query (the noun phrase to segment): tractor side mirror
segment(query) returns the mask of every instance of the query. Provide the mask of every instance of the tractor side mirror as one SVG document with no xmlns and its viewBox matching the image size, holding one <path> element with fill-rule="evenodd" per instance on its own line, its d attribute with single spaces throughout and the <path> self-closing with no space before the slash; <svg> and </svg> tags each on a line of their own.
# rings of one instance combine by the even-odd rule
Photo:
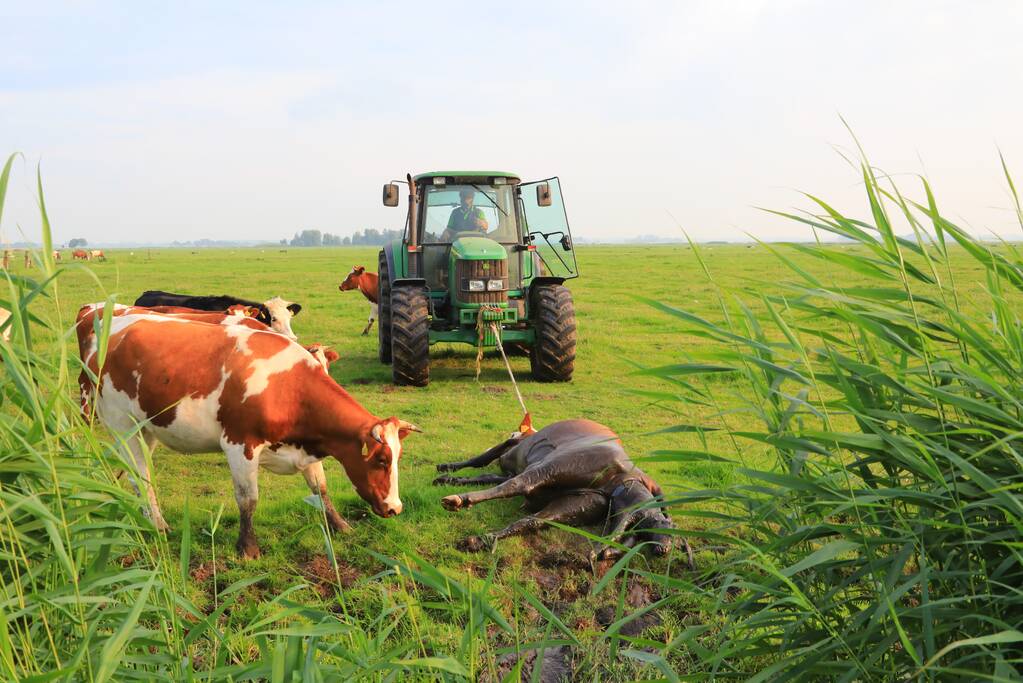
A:
<svg viewBox="0 0 1023 683">
<path fill-rule="evenodd" d="M 537 204 L 541 207 L 549 207 L 552 203 L 552 197 L 548 183 L 541 183 L 536 186 Z"/>
<path fill-rule="evenodd" d="M 383 185 L 383 193 L 382 197 L 384 206 L 390 207 L 394 207 L 398 206 L 399 200 L 399 193 L 398 186 L 393 183 Z"/>
<path fill-rule="evenodd" d="M 560 243 L 564 251 L 570 251 L 573 247 L 571 239 L 569 235 L 566 234 L 561 237 Z"/>
</svg>

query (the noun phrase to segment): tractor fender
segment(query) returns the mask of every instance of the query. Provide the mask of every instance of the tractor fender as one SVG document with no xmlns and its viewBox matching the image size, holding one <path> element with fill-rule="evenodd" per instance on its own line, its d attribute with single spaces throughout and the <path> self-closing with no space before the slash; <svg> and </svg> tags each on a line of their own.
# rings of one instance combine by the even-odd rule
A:
<svg viewBox="0 0 1023 683">
<path fill-rule="evenodd" d="M 564 283 L 566 279 L 565 277 L 551 276 L 538 276 L 533 278 L 530 284 L 530 288 L 537 286 L 550 285 L 559 285 Z"/>
<path fill-rule="evenodd" d="M 425 278 L 398 278 L 392 280 L 392 288 L 418 286 L 427 289 L 427 284 Z"/>
</svg>

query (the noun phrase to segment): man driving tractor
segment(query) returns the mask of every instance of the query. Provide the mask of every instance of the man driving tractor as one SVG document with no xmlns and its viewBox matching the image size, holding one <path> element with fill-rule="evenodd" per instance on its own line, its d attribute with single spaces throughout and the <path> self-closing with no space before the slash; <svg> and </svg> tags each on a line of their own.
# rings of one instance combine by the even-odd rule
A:
<svg viewBox="0 0 1023 683">
<path fill-rule="evenodd" d="M 475 190 L 471 187 L 464 187 L 459 191 L 460 205 L 451 211 L 445 232 L 441 237 L 441 241 L 451 241 L 455 235 L 461 232 L 478 232 L 482 235 L 485 235 L 489 227 L 488 223 L 482 210 L 474 205 Z"/>
</svg>

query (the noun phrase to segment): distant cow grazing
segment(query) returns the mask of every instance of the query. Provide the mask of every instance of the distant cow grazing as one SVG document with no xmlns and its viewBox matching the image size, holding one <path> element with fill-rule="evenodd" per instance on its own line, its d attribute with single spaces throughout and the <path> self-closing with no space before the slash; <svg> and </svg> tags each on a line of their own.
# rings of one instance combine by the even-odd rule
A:
<svg viewBox="0 0 1023 683">
<path fill-rule="evenodd" d="M 0 259 L 0 265 L 4 271 L 8 271 L 10 268 L 11 252 L 5 249 L 2 253 L 2 259 Z"/>
<path fill-rule="evenodd" d="M 31 268 L 32 266 L 32 258 L 30 250 L 26 249 L 24 252 L 24 265 L 26 269 Z"/>
<path fill-rule="evenodd" d="M 258 309 L 259 313 L 255 318 L 270 327 L 275 331 L 291 339 L 298 339 L 291 329 L 291 319 L 301 311 L 301 305 L 289 302 L 278 296 L 268 300 L 262 304 L 227 295 L 213 296 L 197 296 L 181 294 L 175 294 L 157 290 L 150 290 L 143 293 L 134 303 L 138 306 L 177 306 L 207 311 L 222 312 L 233 306 L 239 305 Z"/>
<path fill-rule="evenodd" d="M 53 250 L 52 253 L 52 257 L 54 261 L 62 261 L 62 255 L 60 251 L 58 250 Z"/>
<path fill-rule="evenodd" d="M 101 250 L 91 250 L 89 253 L 91 259 L 95 259 L 106 260 L 105 253 Z"/>
<path fill-rule="evenodd" d="M 73 260 L 90 260 L 91 257 L 90 252 L 82 249 L 75 249 L 72 253 Z"/>
<path fill-rule="evenodd" d="M 147 489 L 151 517 L 157 526 L 166 530 L 144 454 L 143 443 L 152 447 L 157 441 L 180 453 L 225 452 L 230 468 L 240 514 L 239 553 L 249 559 L 261 554 L 251 523 L 258 498 L 258 467 L 280 474 L 302 473 L 311 490 L 322 499 L 329 525 L 337 531 L 349 528 L 328 499 L 322 460 L 332 456 L 341 463 L 357 492 L 379 516 L 388 517 L 402 513 L 397 474 L 403 439 L 418 427 L 394 417 L 380 418 L 371 414 L 323 371 L 320 363 L 304 348 L 280 334 L 236 324 L 214 324 L 172 315 L 128 313 L 112 317 L 107 356 L 99 369 L 94 319 L 103 312 L 101 305 L 81 308 L 77 322 L 81 360 L 99 380 L 95 398 L 96 412 L 104 426 L 126 437 L 126 446 Z"/>
<path fill-rule="evenodd" d="M 362 335 L 367 335 L 378 315 L 378 274 L 366 271 L 364 266 L 355 266 L 339 286 L 339 291 L 348 291 L 358 289 L 370 303 L 371 309 L 367 325 L 362 332 Z"/>
</svg>

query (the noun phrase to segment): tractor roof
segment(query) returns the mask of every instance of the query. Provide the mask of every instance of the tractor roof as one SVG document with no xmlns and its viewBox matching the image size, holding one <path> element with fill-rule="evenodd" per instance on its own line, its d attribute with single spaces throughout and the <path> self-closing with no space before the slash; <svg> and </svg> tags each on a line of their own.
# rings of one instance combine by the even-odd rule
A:
<svg viewBox="0 0 1023 683">
<path fill-rule="evenodd" d="M 422 173 L 415 175 L 413 179 L 418 182 L 423 179 L 439 177 L 447 177 L 452 178 L 456 184 L 461 181 L 478 182 L 486 182 L 491 178 L 498 177 L 510 179 L 513 183 L 521 181 L 517 174 L 501 171 L 434 171 Z"/>
</svg>

